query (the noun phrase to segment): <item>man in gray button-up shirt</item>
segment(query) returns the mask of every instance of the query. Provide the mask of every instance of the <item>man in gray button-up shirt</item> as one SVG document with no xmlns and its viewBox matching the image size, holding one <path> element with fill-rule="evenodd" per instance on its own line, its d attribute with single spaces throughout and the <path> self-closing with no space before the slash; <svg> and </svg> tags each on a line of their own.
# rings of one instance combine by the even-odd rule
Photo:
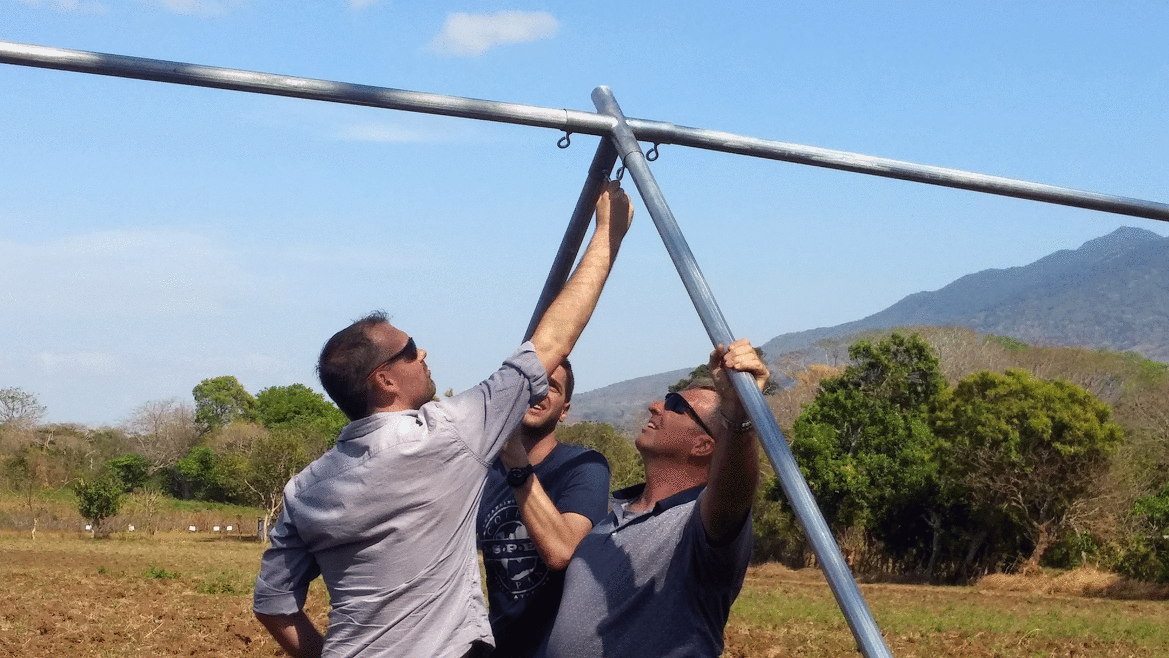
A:
<svg viewBox="0 0 1169 658">
<path fill-rule="evenodd" d="M 605 185 L 597 204 L 597 228 L 575 272 L 548 309 L 530 339 L 489 378 L 470 390 L 446 400 L 432 401 L 436 389 L 425 362 L 426 352 L 380 313 L 364 318 L 332 337 L 322 351 L 318 368 L 323 387 L 351 420 L 333 448 L 292 479 L 284 489 L 284 507 L 263 558 L 254 593 L 254 614 L 292 656 L 407 656 L 456 658 L 475 654 L 492 643 L 478 568 L 473 524 L 487 470 L 529 407 L 547 394 L 547 375 L 567 356 L 590 317 L 632 217 L 628 198 L 615 182 Z M 310 581 L 320 575 L 328 588 L 332 608 L 326 636 L 322 636 L 302 610 Z"/>
</svg>

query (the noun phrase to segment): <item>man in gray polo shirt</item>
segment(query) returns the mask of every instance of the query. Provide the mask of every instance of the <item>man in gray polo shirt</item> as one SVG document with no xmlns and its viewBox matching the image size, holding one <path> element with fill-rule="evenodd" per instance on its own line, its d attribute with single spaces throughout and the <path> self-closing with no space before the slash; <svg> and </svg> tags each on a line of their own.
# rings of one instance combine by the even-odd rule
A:
<svg viewBox="0 0 1169 658">
<path fill-rule="evenodd" d="M 530 406 L 546 395 L 548 375 L 566 358 L 590 317 L 632 217 L 628 198 L 614 181 L 604 188 L 597 203 L 597 228 L 575 272 L 547 310 L 532 337 L 488 379 L 464 393 L 438 402 L 422 348 L 381 314 L 370 315 L 333 336 L 323 348 L 318 367 L 323 387 L 351 420 L 333 448 L 292 479 L 285 488 L 283 511 L 271 534 L 271 545 L 264 555 L 254 591 L 254 613 L 284 649 L 294 656 L 393 656 L 453 658 L 478 655 L 493 643 L 478 571 L 474 522 L 487 471 Z M 324 638 L 302 610 L 310 581 L 320 575 L 328 589 L 332 611 Z"/>
<path fill-rule="evenodd" d="M 723 651 L 723 632 L 732 604 L 742 585 L 752 546 L 751 508 L 758 479 L 758 453 L 750 422 L 728 376 L 728 370 L 750 371 L 761 391 L 770 373 L 746 339 L 712 351 L 710 364 L 714 388 L 691 388 L 648 406 L 652 416 L 635 443 L 644 461 L 646 483 L 614 493 L 611 511 L 578 546 L 566 572 L 564 591 L 556 620 L 538 655 L 554 658 L 641 658 L 718 657 Z"/>
</svg>

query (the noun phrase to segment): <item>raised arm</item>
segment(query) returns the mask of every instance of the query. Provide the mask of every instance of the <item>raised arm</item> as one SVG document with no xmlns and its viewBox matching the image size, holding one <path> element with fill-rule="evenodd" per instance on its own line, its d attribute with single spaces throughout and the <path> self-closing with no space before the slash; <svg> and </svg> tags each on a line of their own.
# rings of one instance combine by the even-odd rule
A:
<svg viewBox="0 0 1169 658">
<path fill-rule="evenodd" d="M 559 294 L 552 302 L 534 331 L 531 341 L 547 372 L 552 373 L 571 351 L 594 310 L 619 248 L 632 220 L 633 210 L 628 197 L 616 181 L 608 181 L 602 190 L 596 206 L 596 229 L 576 269 Z"/>
<path fill-rule="evenodd" d="M 709 537 L 716 541 L 724 539 L 742 523 L 753 503 L 759 476 L 757 444 L 753 429 L 744 431 L 739 429 L 749 418 L 730 380 L 729 370 L 747 371 L 752 374 L 757 386 L 762 390 L 769 376 L 769 371 L 747 339 L 735 341 L 728 349 L 721 345 L 711 353 L 709 364 L 712 377 L 720 397 L 720 412 L 723 418 L 714 429 L 716 444 L 709 470 L 707 489 L 702 494 L 700 511 L 704 527 Z"/>
</svg>

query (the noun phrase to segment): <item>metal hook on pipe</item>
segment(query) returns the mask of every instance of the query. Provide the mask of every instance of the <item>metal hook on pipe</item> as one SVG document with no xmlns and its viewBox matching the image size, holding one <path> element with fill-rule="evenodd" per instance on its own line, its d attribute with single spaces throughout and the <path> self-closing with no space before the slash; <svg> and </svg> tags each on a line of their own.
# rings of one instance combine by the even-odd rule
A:
<svg viewBox="0 0 1169 658">
<path fill-rule="evenodd" d="M 659 144 L 655 142 L 651 149 L 645 153 L 645 159 L 650 162 L 656 161 L 659 155 L 658 148 Z"/>
<path fill-rule="evenodd" d="M 571 144 L 571 140 L 570 138 L 571 132 L 565 131 L 564 135 L 557 143 L 558 148 L 563 149 L 568 148 Z"/>
<path fill-rule="evenodd" d="M 622 164 L 617 170 L 615 176 L 613 180 L 620 182 L 622 179 L 625 172 L 625 166 Z"/>
</svg>

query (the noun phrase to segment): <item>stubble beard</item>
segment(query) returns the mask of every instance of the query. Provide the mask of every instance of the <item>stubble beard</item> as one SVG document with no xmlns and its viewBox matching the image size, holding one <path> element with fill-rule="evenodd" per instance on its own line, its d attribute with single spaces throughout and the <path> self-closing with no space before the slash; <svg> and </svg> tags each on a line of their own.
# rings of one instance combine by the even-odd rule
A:
<svg viewBox="0 0 1169 658">
<path fill-rule="evenodd" d="M 554 432 L 558 424 L 559 420 L 554 414 L 540 424 L 530 424 L 524 421 L 521 425 L 521 435 L 526 439 L 540 439 Z"/>
</svg>

